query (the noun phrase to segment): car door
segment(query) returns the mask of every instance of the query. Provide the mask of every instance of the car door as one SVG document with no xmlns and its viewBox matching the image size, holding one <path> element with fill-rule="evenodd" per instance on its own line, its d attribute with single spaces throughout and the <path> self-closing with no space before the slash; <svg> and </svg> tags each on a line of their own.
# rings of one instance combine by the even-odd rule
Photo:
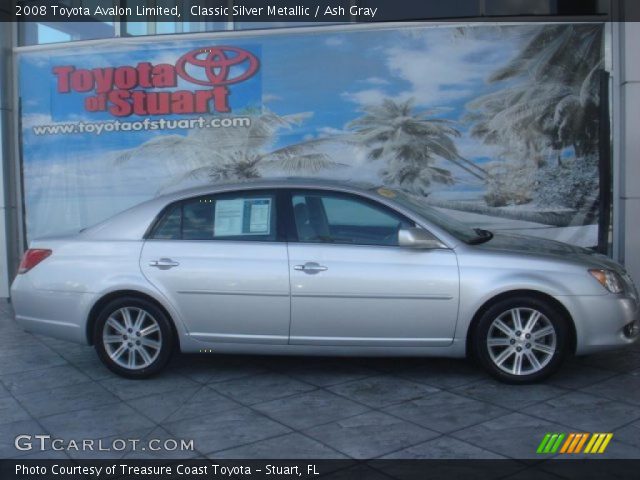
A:
<svg viewBox="0 0 640 480">
<path fill-rule="evenodd" d="M 145 242 L 140 259 L 141 268 L 146 278 L 162 292 L 180 312 L 191 336 L 202 341 L 283 344 L 288 342 L 290 318 L 290 292 L 286 244 L 277 227 L 277 194 L 273 191 L 250 191 L 203 196 L 178 202 L 168 207 Z"/>
<path fill-rule="evenodd" d="M 398 247 L 398 229 L 415 225 L 412 221 L 376 201 L 356 195 L 320 190 L 298 190 L 289 192 L 288 204 L 293 221 L 290 235 L 294 238 L 288 243 L 291 281 L 291 344 L 375 346 L 445 346 L 452 344 L 458 312 L 459 278 L 456 254 L 450 249 L 415 249 Z"/>
</svg>

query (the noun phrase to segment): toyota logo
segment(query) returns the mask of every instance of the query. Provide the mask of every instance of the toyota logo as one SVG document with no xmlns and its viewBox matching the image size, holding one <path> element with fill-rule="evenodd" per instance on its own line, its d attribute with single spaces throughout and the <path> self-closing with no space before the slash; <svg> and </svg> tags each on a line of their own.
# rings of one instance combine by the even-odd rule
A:
<svg viewBox="0 0 640 480">
<path fill-rule="evenodd" d="M 255 55 L 241 48 L 229 46 L 218 46 L 216 47 L 202 48 L 185 53 L 176 63 L 176 70 L 179 76 L 188 81 L 195 84 L 214 87 L 228 85 L 243 81 L 253 76 L 259 68 L 259 60 Z M 205 78 L 196 78 L 186 70 L 189 65 L 192 72 L 194 67 L 203 69 Z M 233 69 L 235 75 L 231 77 L 232 67 L 239 67 Z"/>
</svg>

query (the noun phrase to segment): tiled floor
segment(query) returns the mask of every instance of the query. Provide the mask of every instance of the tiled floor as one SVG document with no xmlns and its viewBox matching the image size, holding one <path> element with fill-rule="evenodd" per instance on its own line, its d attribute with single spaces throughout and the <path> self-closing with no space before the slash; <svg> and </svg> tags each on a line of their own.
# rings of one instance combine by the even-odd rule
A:
<svg viewBox="0 0 640 480">
<path fill-rule="evenodd" d="M 193 457 L 228 458 L 536 458 L 535 449 L 546 432 L 614 432 L 614 437 L 604 457 L 640 459 L 640 348 L 573 359 L 547 383 L 518 387 L 497 383 L 466 361 L 435 359 L 391 359 L 218 356 L 175 356 L 168 372 L 147 381 L 126 380 L 112 374 L 100 364 L 92 348 L 32 335 L 21 331 L 13 322 L 10 304 L 0 300 L 0 458 L 39 458 Z M 17 451 L 13 443 L 17 434 L 46 434 L 67 440 L 102 439 L 106 446 L 115 438 L 194 440 L 195 451 L 133 452 Z"/>
</svg>

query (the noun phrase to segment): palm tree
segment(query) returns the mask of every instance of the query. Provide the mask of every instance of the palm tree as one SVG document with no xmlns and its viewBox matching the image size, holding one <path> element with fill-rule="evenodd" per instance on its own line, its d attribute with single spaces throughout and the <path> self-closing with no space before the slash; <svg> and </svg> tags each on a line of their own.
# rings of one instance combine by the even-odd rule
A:
<svg viewBox="0 0 640 480">
<path fill-rule="evenodd" d="M 321 170 L 343 166 L 315 148 L 328 140 L 323 138 L 305 141 L 275 149 L 273 148 L 280 130 L 289 129 L 300 124 L 310 115 L 306 113 L 285 115 L 279 115 L 265 108 L 261 111 L 250 110 L 244 113 L 252 119 L 249 127 L 191 129 L 186 135 L 167 135 L 156 137 L 135 148 L 126 151 L 116 158 L 116 165 L 128 162 L 135 158 L 150 157 L 162 160 L 169 174 L 169 181 L 160 188 L 161 192 L 185 180 L 206 180 L 212 182 L 232 180 L 244 180 L 261 177 L 265 169 L 277 169 L 292 173 L 306 172 L 315 173 Z"/>
<path fill-rule="evenodd" d="M 504 146 L 505 154 L 533 160 L 535 166 L 542 167 L 550 153 L 554 153 L 559 163 L 561 158 L 560 153 L 564 148 L 573 147 L 576 157 L 581 158 L 597 152 L 598 139 L 599 72 L 603 65 L 602 56 L 603 38 L 601 25 L 555 25 L 540 27 L 519 54 L 489 77 L 489 83 L 498 84 L 505 82 L 505 87 L 491 94 L 479 98 L 467 105 L 471 112 L 466 118 L 473 123 L 472 134 L 487 143 Z"/>
<path fill-rule="evenodd" d="M 450 121 L 432 117 L 426 112 L 414 112 L 413 100 L 397 101 L 387 98 L 381 104 L 365 107 L 363 115 L 349 123 L 347 127 L 353 131 L 352 137 L 355 142 L 367 149 L 367 156 L 372 160 L 384 160 L 387 166 L 380 172 L 385 183 L 427 196 L 429 188 L 434 182 L 449 185 L 454 183 L 453 175 L 449 170 L 433 165 L 438 158 L 446 160 L 462 168 L 478 178 L 483 179 L 485 172 L 474 164 L 462 158 L 457 151 L 453 138 L 460 137 L 460 132 L 452 126 Z"/>
<path fill-rule="evenodd" d="M 574 209 L 577 204 L 593 203 L 598 187 L 598 178 L 592 174 L 597 163 L 599 132 L 599 104 L 600 72 L 603 67 L 603 30 L 601 25 L 593 24 L 575 25 L 550 25 L 536 28 L 521 51 L 503 67 L 494 72 L 488 79 L 489 83 L 503 87 L 495 92 L 476 99 L 466 107 L 471 111 L 465 118 L 472 123 L 471 134 L 485 143 L 502 147 L 502 159 L 511 164 L 501 176 L 490 183 L 485 199 L 490 205 L 499 206 L 535 198 L 541 203 L 568 206 Z M 567 168 L 562 159 L 563 153 L 571 150 L 574 154 L 574 162 L 581 162 L 580 168 Z M 512 185 L 518 183 L 521 187 L 510 193 L 499 185 Z M 554 192 L 567 190 L 567 186 L 572 195 L 558 197 Z M 551 189 L 541 188 L 548 184 L 556 185 Z M 528 178 L 529 182 L 522 183 L 522 178 Z M 555 160 L 555 165 L 549 163 L 550 158 Z M 582 174 L 578 180 L 575 171 Z"/>
</svg>

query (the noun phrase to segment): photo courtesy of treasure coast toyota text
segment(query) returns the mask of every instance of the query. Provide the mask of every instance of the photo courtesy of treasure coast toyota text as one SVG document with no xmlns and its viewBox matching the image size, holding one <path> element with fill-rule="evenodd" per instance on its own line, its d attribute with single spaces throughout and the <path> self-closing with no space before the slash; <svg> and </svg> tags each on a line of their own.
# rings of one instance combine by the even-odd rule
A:
<svg viewBox="0 0 640 480">
<path fill-rule="evenodd" d="M 0 478 L 9 480 L 278 478 L 501 479 L 635 478 L 640 470 L 640 149 L 639 140 L 640 60 L 633 50 L 640 40 L 640 5 L 627 0 L 466 0 L 461 2 L 390 0 L 19 0 L 0 3 Z"/>
</svg>

